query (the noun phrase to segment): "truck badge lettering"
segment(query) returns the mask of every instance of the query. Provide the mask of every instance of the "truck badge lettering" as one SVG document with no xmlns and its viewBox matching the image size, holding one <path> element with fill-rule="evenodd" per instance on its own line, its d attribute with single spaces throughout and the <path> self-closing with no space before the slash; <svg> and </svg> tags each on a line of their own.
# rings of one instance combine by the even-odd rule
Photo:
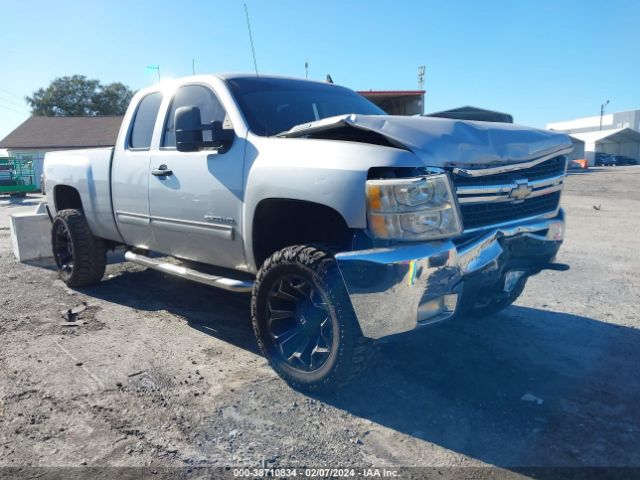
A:
<svg viewBox="0 0 640 480">
<path fill-rule="evenodd" d="M 231 225 L 235 224 L 235 219 L 232 217 L 225 217 L 207 214 L 203 216 L 205 220 L 210 223 L 216 223 L 220 224 Z"/>
</svg>

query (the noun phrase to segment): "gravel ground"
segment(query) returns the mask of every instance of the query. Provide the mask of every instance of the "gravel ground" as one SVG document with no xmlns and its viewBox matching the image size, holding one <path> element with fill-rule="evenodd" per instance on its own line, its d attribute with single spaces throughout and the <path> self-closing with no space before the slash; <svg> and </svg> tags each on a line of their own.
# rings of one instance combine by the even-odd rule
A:
<svg viewBox="0 0 640 480">
<path fill-rule="evenodd" d="M 112 263 L 102 284 L 74 292 L 58 280 L 50 264 L 23 265 L 13 259 L 7 219 L 9 214 L 29 208 L 2 199 L 0 207 L 0 467 L 88 467 L 309 466 L 407 466 L 448 467 L 497 465 L 507 472 L 523 472 L 523 467 L 640 467 L 640 307 L 640 167 L 601 168 L 570 175 L 562 202 L 568 214 L 567 239 L 557 260 L 571 265 L 569 272 L 547 271 L 531 279 L 519 302 L 491 319 L 462 319 L 429 327 L 382 346 L 373 359 L 371 368 L 353 385 L 333 396 L 310 397 L 292 390 L 277 377 L 258 353 L 250 324 L 248 296 L 226 293 L 127 264 Z M 77 326 L 67 325 L 67 310 L 81 305 Z"/>
</svg>

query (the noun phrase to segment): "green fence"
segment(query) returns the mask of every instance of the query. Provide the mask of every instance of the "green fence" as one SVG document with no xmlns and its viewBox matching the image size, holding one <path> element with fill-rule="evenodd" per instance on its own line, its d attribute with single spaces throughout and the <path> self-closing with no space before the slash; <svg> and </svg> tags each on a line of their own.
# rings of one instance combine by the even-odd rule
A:
<svg viewBox="0 0 640 480">
<path fill-rule="evenodd" d="M 38 192 L 36 181 L 33 160 L 26 160 L 9 157 L 0 157 L 0 194 L 14 194 L 23 195 L 30 192 Z"/>
</svg>

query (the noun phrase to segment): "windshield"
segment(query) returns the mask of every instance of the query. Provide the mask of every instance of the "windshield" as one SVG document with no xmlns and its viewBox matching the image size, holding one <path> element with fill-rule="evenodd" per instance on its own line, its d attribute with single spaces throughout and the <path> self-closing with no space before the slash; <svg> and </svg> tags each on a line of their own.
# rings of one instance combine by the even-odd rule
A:
<svg viewBox="0 0 640 480">
<path fill-rule="evenodd" d="M 333 116 L 346 114 L 387 115 L 384 111 L 352 90 L 331 84 L 324 84 L 310 81 L 259 77 L 246 77 L 226 80 L 247 120 L 252 131 L 260 136 L 272 136 L 288 130 L 297 125 Z"/>
</svg>

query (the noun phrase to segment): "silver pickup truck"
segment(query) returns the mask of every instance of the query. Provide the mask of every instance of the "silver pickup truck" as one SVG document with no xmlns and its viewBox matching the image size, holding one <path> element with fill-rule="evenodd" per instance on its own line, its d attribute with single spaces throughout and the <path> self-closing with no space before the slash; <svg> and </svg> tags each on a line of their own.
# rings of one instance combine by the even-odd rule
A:
<svg viewBox="0 0 640 480">
<path fill-rule="evenodd" d="M 559 268 L 553 262 L 564 236 L 564 214 L 559 204 L 571 143 L 565 134 L 506 124 L 433 118 L 389 116 L 355 92 L 336 85 L 288 78 L 244 75 L 196 76 L 142 90 L 135 95 L 127 112 L 114 148 L 47 153 L 44 166 L 48 207 L 52 217 L 52 248 L 61 279 L 72 288 L 100 282 L 105 270 L 107 249 L 123 246 L 128 261 L 222 289 L 251 293 L 251 315 L 259 347 L 279 375 L 297 389 L 332 390 L 351 380 L 366 363 L 372 342 L 459 315 L 488 315 L 507 307 L 520 295 L 528 278 L 546 268 Z"/>
</svg>

